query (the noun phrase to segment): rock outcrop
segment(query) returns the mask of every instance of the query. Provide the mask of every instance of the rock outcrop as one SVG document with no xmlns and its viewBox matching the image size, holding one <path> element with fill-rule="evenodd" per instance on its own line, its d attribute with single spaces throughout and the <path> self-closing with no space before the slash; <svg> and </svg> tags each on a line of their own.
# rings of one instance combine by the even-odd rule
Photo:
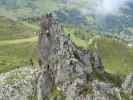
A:
<svg viewBox="0 0 133 100">
<path fill-rule="evenodd" d="M 70 36 L 65 36 L 63 29 L 63 27 L 57 23 L 55 19 L 51 16 L 49 18 L 48 14 L 46 17 L 42 17 L 44 18 L 41 23 L 41 29 L 44 26 L 48 25 L 48 27 L 40 30 L 42 30 L 39 36 L 38 50 L 39 54 L 39 60 L 40 66 L 43 70 L 38 80 L 38 99 L 41 100 L 46 100 L 43 98 L 49 98 L 46 96 L 50 96 L 51 93 L 53 88 L 58 88 L 65 97 L 66 100 L 78 100 L 77 97 L 81 96 L 86 84 L 88 84 L 89 81 L 93 79 L 91 75 L 95 72 L 93 71 L 97 72 L 102 75 L 104 74 L 104 68 L 102 64 L 101 58 L 97 52 L 92 52 L 88 50 L 84 50 L 75 46 L 75 44 L 71 41 Z M 49 72 L 50 69 L 50 74 Z"/>
<path fill-rule="evenodd" d="M 38 60 L 40 68 L 36 69 L 32 68 L 28 66 L 23 68 L 16 69 L 6 73 L 1 74 L 0 77 L 0 100 L 36 100 L 36 98 L 38 98 L 37 100 L 133 100 L 133 75 L 131 74 L 124 78 L 123 79 L 123 83 L 121 82 L 122 81 L 113 83 L 114 81 L 118 81 L 114 74 L 112 76 L 104 71 L 104 67 L 102 63 L 102 60 L 98 52 L 87 50 L 85 50 L 76 46 L 71 40 L 71 35 L 67 36 L 65 35 L 63 30 L 63 26 L 58 24 L 51 14 L 50 14 L 45 17 L 43 17 L 41 24 L 41 31 L 39 35 L 38 46 Z M 115 84 L 118 83 L 120 84 Z"/>
<path fill-rule="evenodd" d="M 37 70 L 30 68 L 28 65 L 28 67 L 16 69 L 6 73 L 1 74 L 0 77 L 0 100 L 29 100 L 29 97 L 33 95 L 33 90 L 35 89 L 33 89 L 35 85 L 33 85 L 34 82 L 33 81 L 35 80 L 34 76 L 34 72 Z"/>
<path fill-rule="evenodd" d="M 133 74 L 129 74 L 124 81 L 122 85 L 122 89 L 132 94 L 133 92 Z"/>
<path fill-rule="evenodd" d="M 39 62 L 41 70 L 41 73 L 39 74 L 37 88 L 38 93 L 37 91 L 38 100 L 91 100 L 115 100 L 113 99 L 119 100 L 132 99 L 132 96 L 128 94 L 133 94 L 132 93 L 132 76 L 127 77 L 125 81 L 122 85 L 117 87 L 111 82 L 108 74 L 104 71 L 104 67 L 102 63 L 102 60 L 98 52 L 95 51 L 85 50 L 76 46 L 72 41 L 70 35 L 68 36 L 67 37 L 64 33 L 63 26 L 57 23 L 57 21 L 53 18 L 51 14 L 44 17 L 43 18 L 41 24 L 41 29 L 42 27 L 39 37 L 38 48 L 39 58 Z M 97 81 L 99 77 L 101 80 Z M 126 91 L 124 90 L 128 90 L 128 93 Z"/>
</svg>

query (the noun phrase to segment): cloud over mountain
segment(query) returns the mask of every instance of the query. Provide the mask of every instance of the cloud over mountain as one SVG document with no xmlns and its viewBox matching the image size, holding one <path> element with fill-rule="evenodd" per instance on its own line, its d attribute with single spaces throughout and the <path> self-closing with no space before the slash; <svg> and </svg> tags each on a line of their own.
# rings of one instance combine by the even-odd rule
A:
<svg viewBox="0 0 133 100">
<path fill-rule="evenodd" d="M 96 0 L 97 6 L 95 9 L 96 9 L 96 13 L 105 15 L 116 14 L 121 11 L 121 9 L 125 8 L 129 2 L 133 2 L 130 0 Z"/>
</svg>

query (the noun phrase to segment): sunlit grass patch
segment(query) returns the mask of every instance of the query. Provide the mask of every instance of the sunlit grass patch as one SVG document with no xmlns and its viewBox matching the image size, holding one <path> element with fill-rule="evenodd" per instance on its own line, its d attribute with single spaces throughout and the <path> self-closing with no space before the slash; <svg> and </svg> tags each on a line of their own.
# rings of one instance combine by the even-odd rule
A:
<svg viewBox="0 0 133 100">
<path fill-rule="evenodd" d="M 29 25 L 28 23 L 28 26 L 25 22 L 25 24 L 21 22 L 15 21 L 4 17 L 0 16 L 0 41 L 3 40 L 10 40 L 17 39 L 21 39 L 33 36 L 33 34 L 36 30 L 37 32 L 37 28 Z"/>
<path fill-rule="evenodd" d="M 15 68 L 22 67 L 28 65 L 32 64 L 31 63 L 31 58 L 35 64 L 36 62 L 36 42 L 27 42 L 25 43 L 21 43 L 10 45 L 4 45 L 0 46 L 1 50 L 0 48 L 0 73 L 9 71 L 10 70 Z"/>
</svg>

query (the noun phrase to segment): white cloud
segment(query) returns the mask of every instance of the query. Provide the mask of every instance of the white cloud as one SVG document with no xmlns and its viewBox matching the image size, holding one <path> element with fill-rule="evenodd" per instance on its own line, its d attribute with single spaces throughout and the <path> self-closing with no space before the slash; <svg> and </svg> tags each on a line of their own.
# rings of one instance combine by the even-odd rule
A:
<svg viewBox="0 0 133 100">
<path fill-rule="evenodd" d="M 97 4 L 96 11 L 96 13 L 101 14 L 107 15 L 110 14 L 117 14 L 120 10 L 121 12 L 121 8 L 124 8 L 127 3 L 131 1 L 132 0 L 96 0 Z"/>
</svg>

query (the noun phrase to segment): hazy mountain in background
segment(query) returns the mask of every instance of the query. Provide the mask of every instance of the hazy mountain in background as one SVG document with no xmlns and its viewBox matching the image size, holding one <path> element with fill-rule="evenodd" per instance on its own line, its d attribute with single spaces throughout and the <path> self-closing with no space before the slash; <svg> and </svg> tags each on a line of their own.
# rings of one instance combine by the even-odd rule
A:
<svg viewBox="0 0 133 100">
<path fill-rule="evenodd" d="M 96 30 L 98 34 L 100 34 L 110 36 L 115 36 L 115 37 L 123 39 L 127 41 L 132 41 L 133 39 L 133 4 L 132 0 L 84 0 L 0 0 L 0 15 L 3 16 L 8 16 L 8 17 L 20 20 L 27 20 L 45 15 L 46 13 L 54 11 L 57 16 L 57 19 L 61 22 L 66 25 L 70 25 L 76 27 L 81 27 L 88 31 Z"/>
<path fill-rule="evenodd" d="M 0 0 L 0 9 L 1 15 L 5 15 L 5 16 L 7 15 L 11 17 L 17 17 L 32 16 L 41 16 L 43 13 L 47 13 L 48 11 L 55 10 L 59 7 L 57 7 L 58 5 L 58 0 Z"/>
</svg>

